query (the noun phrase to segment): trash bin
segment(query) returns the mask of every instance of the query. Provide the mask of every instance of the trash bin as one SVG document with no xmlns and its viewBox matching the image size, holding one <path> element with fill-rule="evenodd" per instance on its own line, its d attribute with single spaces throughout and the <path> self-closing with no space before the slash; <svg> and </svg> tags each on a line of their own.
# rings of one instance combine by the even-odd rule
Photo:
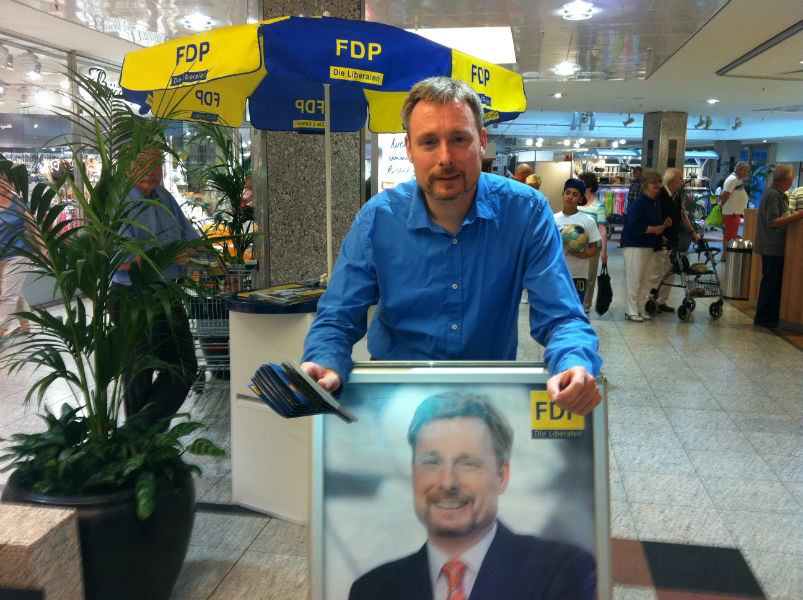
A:
<svg viewBox="0 0 803 600">
<path fill-rule="evenodd" d="M 727 256 L 723 281 L 723 296 L 732 299 L 748 300 L 752 254 L 752 241 L 739 238 L 727 241 Z"/>
</svg>

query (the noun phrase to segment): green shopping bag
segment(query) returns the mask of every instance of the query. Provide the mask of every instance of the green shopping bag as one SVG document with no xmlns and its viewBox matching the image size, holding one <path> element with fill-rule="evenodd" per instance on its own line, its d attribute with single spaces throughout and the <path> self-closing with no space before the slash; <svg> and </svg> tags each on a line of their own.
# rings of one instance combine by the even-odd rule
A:
<svg viewBox="0 0 803 600">
<path fill-rule="evenodd" d="M 719 205 L 715 205 L 705 220 L 705 226 L 713 228 L 723 228 L 723 219 L 721 209 Z"/>
</svg>

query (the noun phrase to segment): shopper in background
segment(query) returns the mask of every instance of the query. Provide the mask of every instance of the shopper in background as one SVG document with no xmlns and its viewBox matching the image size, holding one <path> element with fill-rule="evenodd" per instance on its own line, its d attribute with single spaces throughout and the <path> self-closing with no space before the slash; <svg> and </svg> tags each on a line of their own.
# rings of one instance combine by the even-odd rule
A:
<svg viewBox="0 0 803 600">
<path fill-rule="evenodd" d="M 554 214 L 555 221 L 562 235 L 566 227 L 573 225 L 582 227 L 587 236 L 587 245 L 579 250 L 573 250 L 567 246 L 564 239 L 564 256 L 575 285 L 580 301 L 583 302 L 585 297 L 589 274 L 589 260 L 594 256 L 598 256 L 598 243 L 601 237 L 593 217 L 578 210 L 578 204 L 585 199 L 586 186 L 580 179 L 571 178 L 565 182 L 562 196 L 563 210 Z"/>
<path fill-rule="evenodd" d="M 533 167 L 527 163 L 521 163 L 516 166 L 514 175 L 514 179 L 522 183 L 525 183 L 527 178 L 534 173 Z"/>
<path fill-rule="evenodd" d="M 687 231 L 694 242 L 699 241 L 699 237 L 683 211 L 682 202 L 680 191 L 684 183 L 683 174 L 678 168 L 670 168 L 665 171 L 663 178 L 663 184 L 656 197 L 656 202 L 663 219 L 670 218 L 672 224 L 663 231 L 663 247 L 655 253 L 655 269 L 649 289 L 658 288 L 660 281 L 671 269 L 670 249 L 678 249 L 680 244 L 680 235 L 683 230 Z M 662 312 L 673 313 L 675 309 L 666 303 L 672 288 L 668 284 L 660 287 L 657 299 L 658 310 Z"/>
<path fill-rule="evenodd" d="M 534 189 L 540 191 L 540 187 L 542 182 L 542 180 L 540 176 L 536 174 L 531 174 L 526 178 L 525 183 Z"/>
<path fill-rule="evenodd" d="M 786 192 L 792 185 L 794 178 L 794 172 L 791 165 L 782 164 L 777 166 L 773 173 L 773 183 L 764 193 L 760 202 L 754 250 L 762 256 L 762 276 L 754 321 L 754 325 L 771 328 L 778 327 L 783 277 L 784 256 L 786 240 L 786 224 L 803 219 L 803 209 L 792 213 L 789 208 Z"/>
<path fill-rule="evenodd" d="M 748 197 L 744 180 L 747 175 L 749 167 L 748 163 L 743 161 L 736 164 L 733 172 L 725 180 L 719 199 L 719 203 L 723 218 L 723 249 L 721 261 L 725 261 L 728 241 L 737 237 L 743 214 L 748 205 Z"/>
<path fill-rule="evenodd" d="M 194 344 L 186 311 L 180 300 L 170 304 L 171 318 L 163 314 L 155 316 L 152 334 L 153 353 L 159 359 L 177 368 L 155 371 L 147 368 L 133 376 L 125 374 L 126 387 L 125 408 L 128 416 L 139 414 L 138 421 L 148 426 L 176 413 L 184 401 L 196 376 L 197 366 Z M 126 200 L 150 199 L 158 202 L 142 202 L 142 211 L 132 211 L 139 226 L 129 225 L 124 232 L 129 237 L 147 241 L 164 242 L 181 239 L 195 239 L 199 235 L 184 215 L 176 200 L 162 185 L 163 172 L 161 152 L 153 151 L 141 153 L 132 166 L 138 180 Z M 129 267 L 134 262 L 140 262 L 140 256 L 135 256 L 115 274 L 114 281 L 120 285 L 130 286 Z M 174 265 L 162 273 L 167 278 L 176 278 L 180 273 L 180 265 Z M 112 318 L 119 324 L 118 309 L 112 308 Z"/>
<path fill-rule="evenodd" d="M 588 414 L 602 399 L 594 377 L 599 370 L 598 339 L 581 307 L 564 259 L 561 240 L 547 201 L 539 198 L 537 190 L 479 170 L 487 142 L 480 99 L 468 84 L 446 77 L 433 77 L 416 84 L 406 98 L 402 112 L 407 153 L 415 172 L 415 179 L 383 191 L 363 206 L 343 243 L 327 290 L 319 300 L 316 318 L 305 341 L 302 368 L 327 390 L 337 390 L 350 374 L 352 347 L 366 332 L 368 307 L 378 305 L 368 333 L 368 351 L 379 360 L 512 360 L 516 357 L 519 307 L 522 289 L 528 290 L 531 336 L 545 346 L 544 357 L 553 376 L 547 382 L 547 394 L 558 406 L 577 414 Z"/>
<path fill-rule="evenodd" d="M 25 213 L 17 198 L 9 181 L 4 174 L 0 172 L 0 344 L 5 338 L 13 323 L 12 313 L 29 311 L 30 308 L 23 294 L 23 284 L 26 276 L 24 259 L 15 251 L 24 247 L 24 242 L 17 234 L 25 228 Z M 30 321 L 17 317 L 20 326 L 11 334 L 24 334 L 30 332 Z"/>
<path fill-rule="evenodd" d="M 672 218 L 662 218 L 655 200 L 662 185 L 661 175 L 657 171 L 649 170 L 643 173 L 642 183 L 643 189 L 642 193 L 628 209 L 621 238 L 621 247 L 625 265 L 627 292 L 626 320 L 640 322 L 651 318 L 644 310 L 655 268 L 654 253 L 661 248 L 663 232 L 672 224 Z"/>
<path fill-rule="evenodd" d="M 594 219 L 600 236 L 601 251 L 590 257 L 588 267 L 588 278 L 585 297 L 583 303 L 585 312 L 589 314 L 593 299 L 600 260 L 603 264 L 607 263 L 607 210 L 604 200 L 597 197 L 599 182 L 597 176 L 591 172 L 580 173 L 579 178 L 586 186 L 585 203 L 579 206 L 579 211 L 589 215 Z"/>
<path fill-rule="evenodd" d="M 643 170 L 641 166 L 636 166 L 632 168 L 632 177 L 629 186 L 627 198 L 627 204 L 626 211 L 629 210 L 630 205 L 635 202 L 642 192 L 642 176 Z"/>
</svg>

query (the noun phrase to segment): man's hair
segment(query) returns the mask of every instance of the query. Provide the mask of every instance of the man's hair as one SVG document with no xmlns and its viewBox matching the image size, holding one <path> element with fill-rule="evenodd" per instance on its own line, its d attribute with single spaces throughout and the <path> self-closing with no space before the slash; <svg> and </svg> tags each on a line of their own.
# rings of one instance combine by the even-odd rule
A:
<svg viewBox="0 0 803 600">
<path fill-rule="evenodd" d="M 745 168 L 749 169 L 749 163 L 745 161 L 738 161 L 734 167 L 734 172 L 735 172 L 739 170 Z"/>
<path fill-rule="evenodd" d="M 634 172 L 638 170 L 641 171 L 643 171 L 643 169 L 642 167 L 637 165 L 637 166 L 632 167 L 632 172 Z"/>
<path fill-rule="evenodd" d="M 515 174 L 518 175 L 527 171 L 528 175 L 533 173 L 534 171 L 533 167 L 527 163 L 519 163 L 515 169 Z"/>
<path fill-rule="evenodd" d="M 593 172 L 583 172 L 577 177 L 586 185 L 587 189 L 594 193 L 598 192 L 599 184 L 598 179 Z"/>
<path fill-rule="evenodd" d="M 409 132 L 410 117 L 416 105 L 421 101 L 444 105 L 450 102 L 465 102 L 471 110 L 474 116 L 478 132 L 482 131 L 484 127 L 483 109 L 479 96 L 468 83 L 445 76 L 437 76 L 425 79 L 415 84 L 405 100 L 400 113 L 404 130 Z"/>
<path fill-rule="evenodd" d="M 653 183 L 662 183 L 662 178 L 659 172 L 651 169 L 643 171 L 642 178 L 642 188 L 646 188 L 647 185 Z"/>
<path fill-rule="evenodd" d="M 779 164 L 775 169 L 773 173 L 773 182 L 776 183 L 784 182 L 789 179 L 793 177 L 793 169 L 791 165 L 787 164 Z"/>
<path fill-rule="evenodd" d="M 668 187 L 669 183 L 679 174 L 682 178 L 682 173 L 680 169 L 674 168 L 669 168 L 664 172 L 663 179 L 663 185 Z"/>
<path fill-rule="evenodd" d="M 499 468 L 510 459 L 513 437 L 513 431 L 504 415 L 492 405 L 489 398 L 484 395 L 456 392 L 444 392 L 426 398 L 417 408 L 409 427 L 407 437 L 414 454 L 418 436 L 423 427 L 434 420 L 459 418 L 461 417 L 478 418 L 484 421 L 490 430 Z"/>
</svg>

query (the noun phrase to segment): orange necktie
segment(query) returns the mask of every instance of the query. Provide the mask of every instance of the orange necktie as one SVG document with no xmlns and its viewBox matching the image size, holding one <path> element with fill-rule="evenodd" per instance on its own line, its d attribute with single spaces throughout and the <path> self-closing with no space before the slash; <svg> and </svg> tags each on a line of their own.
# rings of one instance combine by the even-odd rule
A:
<svg viewBox="0 0 803 600">
<path fill-rule="evenodd" d="M 446 577 L 448 582 L 448 587 L 447 600 L 466 600 L 466 595 L 462 585 L 463 577 L 467 568 L 465 564 L 458 560 L 453 560 L 448 562 L 442 567 L 442 571 Z"/>
</svg>

